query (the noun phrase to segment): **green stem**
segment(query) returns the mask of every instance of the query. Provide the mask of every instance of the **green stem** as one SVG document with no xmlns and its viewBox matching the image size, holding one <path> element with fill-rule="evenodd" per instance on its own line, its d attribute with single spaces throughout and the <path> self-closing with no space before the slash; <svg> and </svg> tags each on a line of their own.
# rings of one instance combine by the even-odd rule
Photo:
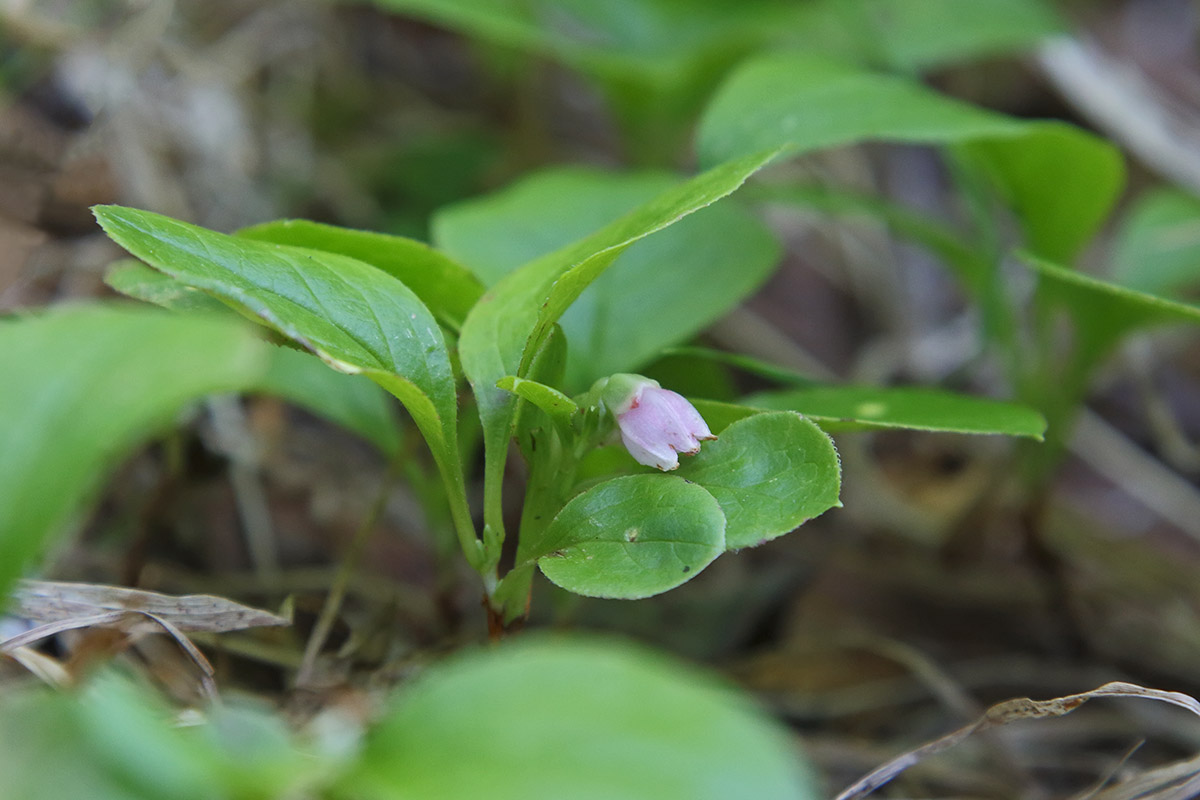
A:
<svg viewBox="0 0 1200 800">
<path fill-rule="evenodd" d="M 515 565 L 500 582 L 494 595 L 494 603 L 503 613 L 504 622 L 508 624 L 526 614 L 536 560 L 546 552 L 544 534 L 555 515 L 568 499 L 574 486 L 580 460 L 598 443 L 603 429 L 595 420 L 578 434 L 556 420 L 553 424 L 533 433 L 535 446 L 532 450 L 534 456 L 522 511 Z"/>
<path fill-rule="evenodd" d="M 995 219 L 996 209 L 990 201 L 992 195 L 978 169 L 961 156 L 948 158 L 952 178 L 964 199 L 977 240 L 980 253 L 976 262 L 982 267 L 973 292 L 981 310 L 981 320 L 984 337 L 998 349 L 1008 378 L 1014 389 L 1020 386 L 1023 373 L 1026 368 L 1018 335 L 1018 322 L 1017 313 L 1004 281 L 1002 267 L 1005 251 Z"/>
<path fill-rule="evenodd" d="M 557 429 L 550 427 L 532 433 L 534 458 L 530 470 L 518 533 L 516 564 L 501 580 L 493 596 L 493 604 L 501 611 L 506 625 L 526 614 L 532 584 L 533 568 L 536 558 L 530 558 L 529 553 L 535 551 L 544 531 L 560 505 L 561 483 L 564 473 L 574 474 L 574 470 L 563 463 L 565 452 Z"/>
<path fill-rule="evenodd" d="M 503 532 L 504 528 L 503 511 L 503 486 L 505 462 L 507 458 L 507 438 L 505 439 L 504 453 L 485 452 L 484 489 L 484 519 L 485 525 L 499 532 Z"/>
<path fill-rule="evenodd" d="M 488 563 L 489 559 L 484 547 L 477 535 L 467 499 L 462 469 L 457 456 L 453 456 L 451 465 L 442 465 L 439 461 L 439 467 L 446 485 L 452 521 L 461 546 L 470 566 L 481 574 L 487 583 Z"/>
<path fill-rule="evenodd" d="M 452 522 L 461 548 L 471 568 L 480 574 L 489 593 L 495 584 L 494 572 L 498 554 L 494 555 L 485 534 L 485 540 L 481 541 L 477 534 L 467 498 L 463 470 L 457 446 L 447 446 L 445 438 L 439 430 L 437 440 L 431 437 L 432 431 L 421 428 L 422 433 L 426 438 L 445 488 Z"/>
</svg>

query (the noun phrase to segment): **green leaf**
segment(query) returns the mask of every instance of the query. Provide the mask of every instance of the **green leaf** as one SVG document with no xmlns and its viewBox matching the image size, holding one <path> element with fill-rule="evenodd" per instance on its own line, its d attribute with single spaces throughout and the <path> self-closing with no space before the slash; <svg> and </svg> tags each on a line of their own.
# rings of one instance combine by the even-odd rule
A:
<svg viewBox="0 0 1200 800">
<path fill-rule="evenodd" d="M 858 36 L 876 45 L 882 61 L 887 65 L 906 70 L 930 68 L 953 62 L 1005 54 L 1029 47 L 1041 39 L 1064 32 L 1063 21 L 1050 4 L 1036 0 L 884 0 L 834 0 L 827 5 L 858 7 L 853 10 L 843 9 L 843 19 L 848 23 L 858 22 Z"/>
<path fill-rule="evenodd" d="M 265 223 L 240 230 L 236 236 L 267 242 L 300 247 L 348 256 L 376 267 L 398 279 L 414 293 L 437 318 L 457 331 L 470 309 L 483 293 L 483 286 L 471 272 L 444 254 L 423 243 L 402 237 L 338 227 L 302 220 L 284 220 Z"/>
<path fill-rule="evenodd" d="M 54 535 L 62 533 L 110 468 L 150 434 L 167 426 L 183 405 L 207 393 L 238 390 L 258 380 L 266 366 L 267 348 L 245 325 L 230 319 L 170 314 L 153 309 L 91 306 L 64 308 L 36 316 L 8 318 L 0 326 L 0 448 L 0 596 Z"/>
<path fill-rule="evenodd" d="M 182 282 L 242 306 L 271 327 L 307 347 L 332 366 L 346 373 L 366 373 L 404 400 L 426 436 L 444 449 L 454 438 L 456 402 L 454 381 L 440 328 L 418 298 L 399 281 L 358 260 L 332 254 L 228 236 L 145 211 L 103 205 L 95 210 L 101 225 L 114 240 L 147 263 Z"/>
<path fill-rule="evenodd" d="M 565 311 L 560 322 L 570 344 L 567 381 L 568 391 L 583 391 L 601 376 L 640 368 L 667 346 L 689 339 L 736 306 L 764 282 L 779 261 L 779 246 L 768 229 L 741 206 L 726 202 L 706 208 L 654 236 L 634 244 Z M 658 172 L 617 173 L 585 168 L 560 168 L 539 172 L 498 193 L 443 209 L 434 219 L 435 242 L 493 284 L 519 266 L 575 241 L 679 183 L 678 177 Z"/>
<path fill-rule="evenodd" d="M 731 400 L 741 393 L 734 383 L 733 371 L 729 367 L 732 363 L 712 354 L 724 352 L 709 348 L 685 347 L 666 348 L 658 359 L 642 368 L 640 374 L 652 379 L 684 396 L 697 396 Z"/>
<path fill-rule="evenodd" d="M 716 163 L 774 146 L 791 155 L 871 140 L 940 145 L 970 145 L 968 153 L 982 164 L 1023 218 L 1031 246 L 1052 257 L 1065 258 L 1090 236 L 1114 201 L 1124 178 L 1120 154 L 1111 144 L 1062 123 L 1028 122 L 1006 117 L 936 93 L 910 80 L 863 70 L 807 55 L 771 54 L 751 59 L 736 70 L 719 90 L 702 117 L 696 145 L 703 163 Z"/>
<path fill-rule="evenodd" d="M 569 397 L 553 388 L 537 382 L 511 376 L 506 376 L 496 383 L 498 387 L 528 401 L 562 424 L 569 424 L 572 417 L 578 410 L 577 404 Z"/>
<path fill-rule="evenodd" d="M 1177 295 L 1187 290 L 1195 290 L 1200 283 L 1200 197 L 1173 188 L 1160 188 L 1140 196 L 1122 221 L 1115 237 L 1113 255 L 1113 275 L 1116 282 L 1132 289 L 1165 296 Z"/>
<path fill-rule="evenodd" d="M 363 376 L 349 375 L 332 370 L 313 355 L 286 348 L 272 348 L 268 369 L 249 390 L 284 398 L 330 421 L 358 434 L 379 447 L 385 455 L 395 455 L 400 445 L 398 421 L 386 392 Z M 229 307 L 210 295 L 186 285 L 132 258 L 112 264 L 104 279 L 110 287 L 131 297 L 182 312 L 232 313 Z"/>
<path fill-rule="evenodd" d="M 547 57 L 581 72 L 598 89 L 623 133 L 625 149 L 635 163 L 676 164 L 694 115 L 723 73 L 733 64 L 763 44 L 795 29 L 809 3 L 782 3 L 777 0 L 740 0 L 734 14 L 723 0 L 423 0 L 376 0 L 377 4 L 433 22 L 500 47 L 483 49 L 503 66 L 491 72 L 509 78 L 515 65 L 535 65 Z M 533 55 L 537 58 L 513 58 L 510 48 Z"/>
<path fill-rule="evenodd" d="M 783 155 L 797 155 L 825 148 L 875 140 L 930 144 L 947 144 L 980 137 L 1020 136 L 1027 130 L 1028 124 L 936 93 L 912 81 L 806 55 L 777 53 L 759 56 L 744 63 L 722 85 L 704 113 L 697 137 L 697 150 L 703 163 L 719 163 L 768 148 L 783 148 Z"/>
<path fill-rule="evenodd" d="M 431 222 L 432 241 L 439 249 L 471 268 L 489 287 L 518 267 L 575 242 L 680 182 L 678 177 L 662 171 L 608 171 L 592 167 L 568 166 L 538 170 L 493 193 L 462 201 L 437 210 Z"/>
<path fill-rule="evenodd" d="M 512 431 L 515 397 L 495 387 L 497 381 L 509 374 L 524 378 L 530 359 L 567 307 L 631 244 L 670 225 L 736 190 L 747 178 L 773 157 L 774 152 L 762 152 L 722 165 L 670 189 L 580 241 L 534 261 L 504 276 L 474 308 L 463 325 L 459 345 L 463 368 L 474 390 L 484 431 L 486 455 L 485 518 L 493 530 L 501 529 L 500 488 L 507 448 Z"/>
<path fill-rule="evenodd" d="M 1098 358 L 1126 333 L 1139 328 L 1181 322 L 1200 323 L 1200 307 L 1170 300 L 1117 285 L 1027 254 L 1022 254 L 1021 259 L 1039 275 L 1039 293 L 1044 299 L 1067 307 L 1076 325 L 1079 349 L 1085 353 L 1083 360 L 1088 363 Z"/>
<path fill-rule="evenodd" d="M 376 0 L 377 5 L 413 14 L 482 39 L 555 57 L 580 69 L 596 73 L 631 73 L 664 79 L 678 74 L 709 52 L 756 48 L 769 43 L 832 53 L 852 52 L 902 69 L 915 69 L 1016 51 L 1063 29 L 1061 20 L 1046 3 L 1033 0 L 815 0 L 800 3 L 744 2 L 732 7 L 720 0 L 612 0 L 603 4 L 579 0 L 532 2 L 509 0 Z"/>
<path fill-rule="evenodd" d="M 67 692 L 31 691 L 16 687 L 0 696 L 0 766 L 6 796 L 26 800 L 60 800 L 65 797 L 92 800 L 211 800 L 215 798 L 254 798 L 311 796 L 322 774 L 333 766 L 309 748 L 303 751 L 292 743 L 282 720 L 264 712 L 235 704 L 207 709 L 204 724 L 179 725 L 175 713 L 139 686 L 110 673 L 94 677 L 84 689 Z"/>
<path fill-rule="evenodd" d="M 988 277 L 992 267 L 988 260 L 971 241 L 948 225 L 888 199 L 844 190 L 826 185 L 760 184 L 750 188 L 751 199 L 839 216 L 865 216 L 887 226 L 896 234 L 920 245 L 939 258 L 975 295 L 992 289 Z"/>
<path fill-rule="evenodd" d="M 312 354 L 283 347 L 273 347 L 267 371 L 248 391 L 265 393 L 285 399 L 323 418 L 359 435 L 376 446 L 385 456 L 394 456 L 401 447 L 401 434 L 394 400 L 376 384 L 361 375 L 348 375 L 332 370 Z"/>
<path fill-rule="evenodd" d="M 1042 440 L 1047 423 L 1039 412 L 1022 405 L 925 388 L 905 387 L 826 386 L 805 389 L 762 392 L 743 399 L 745 405 L 759 408 L 796 411 L 810 418 L 824 429 L 830 432 L 892 428 L 970 434 L 1001 434 Z"/>
<path fill-rule="evenodd" d="M 365 374 L 401 400 L 428 443 L 447 488 L 461 544 L 473 566 L 481 557 L 470 520 L 458 451 L 456 386 L 442 330 L 419 298 L 398 279 L 362 261 L 337 254 L 224 235 L 150 212 L 116 206 L 99 206 L 93 211 L 107 234 L 136 257 L 180 281 L 231 303 L 309 350 L 340 372 Z"/>
<path fill-rule="evenodd" d="M 814 424 L 794 413 L 773 412 L 753 415 L 722 429 L 717 442 L 705 442 L 697 455 L 682 459 L 677 475 L 704 487 L 717 501 L 726 518 L 725 545 L 728 550 L 750 547 L 782 535 L 831 508 L 840 506 L 840 461 L 830 437 Z"/>
<path fill-rule="evenodd" d="M 679 477 L 655 474 L 618 477 L 595 486 L 571 499 L 555 517 L 536 546 L 534 558 L 547 578 L 568 591 L 588 596 L 635 600 L 668 591 L 694 577 L 725 550 L 725 519 L 716 500 L 706 490 Z"/>
<path fill-rule="evenodd" d="M 764 409 L 732 403 L 699 398 L 689 397 L 689 401 L 703 417 L 711 432 L 719 435 L 727 427 L 737 421 L 762 413 Z"/>
<path fill-rule="evenodd" d="M 165 796 L 187 800 L 202 800 L 213 796 L 215 779 L 209 773 L 214 765 L 211 753 L 195 744 L 188 732 L 170 724 L 168 713 L 137 692 L 132 684 L 108 675 L 94 682 L 82 696 L 42 691 L 6 692 L 0 702 L 0 760 L 6 795 L 34 800 L 58 800 L 69 796 L 99 800 L 145 800 Z"/>
<path fill-rule="evenodd" d="M 104 281 L 110 288 L 129 297 L 151 303 L 168 309 L 187 312 L 200 311 L 214 314 L 231 312 L 229 307 L 210 295 L 176 280 L 135 259 L 122 259 L 111 264 L 106 272 Z"/>
<path fill-rule="evenodd" d="M 1073 258 L 1105 221 L 1123 187 L 1125 178 L 1124 163 L 1119 151 L 1110 143 L 1069 125 L 1058 123 L 1030 123 L 1025 134 L 1019 138 L 998 138 L 964 142 L 964 153 L 979 161 L 1022 222 L 1029 247 L 1043 257 L 1065 261 Z"/>
<path fill-rule="evenodd" d="M 420 798 L 426 800 L 570 798 L 576 800 L 714 800 L 741 797 L 769 800 L 808 800 L 819 796 L 803 758 L 797 754 L 788 734 L 744 696 L 694 668 L 617 640 L 528 636 L 488 650 L 467 654 L 430 669 L 396 698 L 395 705 L 369 737 L 359 767 L 338 786 L 338 795 L 373 800 Z"/>
<path fill-rule="evenodd" d="M 603 3 L 577 0 L 375 0 L 379 6 L 417 16 L 485 40 L 554 57 L 585 72 L 662 83 L 687 80 L 687 73 L 710 53 L 737 52 L 765 38 L 772 29 L 796 16 L 789 6 L 768 0 L 744 0 L 733 15 L 727 5 L 716 0 L 615 0 Z"/>
</svg>

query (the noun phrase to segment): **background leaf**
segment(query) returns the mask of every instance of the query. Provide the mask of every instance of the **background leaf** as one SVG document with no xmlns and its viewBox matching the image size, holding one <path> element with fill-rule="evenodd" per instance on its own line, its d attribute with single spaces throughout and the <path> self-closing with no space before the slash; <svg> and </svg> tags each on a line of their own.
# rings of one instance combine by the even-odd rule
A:
<svg viewBox="0 0 1200 800">
<path fill-rule="evenodd" d="M 646 474 L 616 478 L 590 488 L 567 503 L 550 524 L 533 550 L 543 573 L 554 583 L 577 594 L 620 599 L 637 599 L 658 594 L 678 586 L 698 574 L 725 549 L 725 519 L 716 500 L 704 489 L 675 476 Z"/>
<path fill-rule="evenodd" d="M 983 136 L 1020 136 L 1029 124 L 944 96 L 907 79 L 868 71 L 819 57 L 784 53 L 759 56 L 744 63 L 725 81 L 707 107 L 697 134 L 697 150 L 702 163 L 718 163 L 767 148 L 783 148 L 786 156 L 871 140 L 881 140 L 926 144 L 945 144 Z"/>
<path fill-rule="evenodd" d="M 756 545 L 787 533 L 807 521 L 840 504 L 840 464 L 838 455 L 830 438 L 814 424 L 792 412 L 761 413 L 736 422 L 721 430 L 717 442 L 705 442 L 697 455 L 682 459 L 677 475 L 704 487 L 717 500 L 726 518 L 725 545 L 728 550 Z"/>
<path fill-rule="evenodd" d="M 992 269 L 988 259 L 972 241 L 945 222 L 923 214 L 886 198 L 844 190 L 825 184 L 761 183 L 747 189 L 752 200 L 770 204 L 816 212 L 837 217 L 866 217 L 886 226 L 892 233 L 920 245 L 936 256 L 977 296 L 992 288 L 987 279 Z"/>
<path fill-rule="evenodd" d="M 774 54 L 754 58 L 738 68 L 718 91 L 705 112 L 697 137 L 697 150 L 703 163 L 716 163 L 769 147 L 781 147 L 789 156 L 871 140 L 924 144 L 970 144 L 969 154 L 987 170 L 1025 223 L 1030 246 L 1053 258 L 1067 258 L 1089 238 L 1112 205 L 1124 179 L 1123 162 L 1115 147 L 1082 131 L 1057 123 L 1028 122 L 1006 117 L 939 94 L 912 81 L 806 55 Z"/>
<path fill-rule="evenodd" d="M 663 171 L 615 171 L 579 166 L 550 167 L 532 173 L 495 192 L 456 203 L 438 210 L 430 224 L 435 245 L 468 266 L 490 287 L 518 267 L 571 244 L 682 181 L 679 177 Z"/>
<path fill-rule="evenodd" d="M 653 236 L 634 243 L 565 310 L 560 321 L 569 342 L 566 387 L 570 393 L 584 391 L 599 377 L 640 368 L 669 345 L 685 341 L 736 306 L 763 283 L 778 263 L 780 248 L 771 233 L 757 218 L 735 203 L 729 201 L 705 208 Z M 497 193 L 440 210 L 432 226 L 437 244 L 492 284 L 519 266 L 574 242 L 680 182 L 676 176 L 658 172 L 622 173 L 583 168 L 560 168 L 539 172 Z"/>
<path fill-rule="evenodd" d="M 53 535 L 62 532 L 111 467 L 150 433 L 166 426 L 184 404 L 207 393 L 237 390 L 256 381 L 265 370 L 269 346 L 257 339 L 245 325 L 229 319 L 169 314 L 155 309 L 92 306 L 61 309 L 41 315 L 0 321 L 0 423 L 0 545 L 0 596 Z"/>
<path fill-rule="evenodd" d="M 1064 123 L 1030 123 L 1020 138 L 996 138 L 966 141 L 963 146 L 966 154 L 981 164 L 1021 222 L 1029 248 L 1047 259 L 1069 261 L 1094 234 L 1107 218 L 1124 184 L 1125 176 L 1124 163 L 1119 151 L 1110 143 Z"/>
<path fill-rule="evenodd" d="M 311 751 L 295 747 L 281 719 L 235 703 L 208 709 L 204 725 L 180 726 L 169 709 L 143 689 L 112 673 L 93 678 L 81 692 L 6 691 L 0 699 L 0 766 L 7 795 L 28 800 L 58 800 L 69 797 L 93 800 L 211 800 L 215 798 L 259 798 L 306 795 L 330 765 Z"/>
<path fill-rule="evenodd" d="M 386 456 L 393 456 L 400 450 L 401 434 L 395 401 L 377 385 L 362 375 L 347 375 L 330 369 L 314 355 L 284 347 L 272 347 L 267 372 L 246 391 L 265 393 L 285 399 L 323 418 L 359 435 L 376 446 Z"/>
<path fill-rule="evenodd" d="M 1200 283 L 1200 197 L 1174 188 L 1158 188 L 1139 197 L 1122 221 L 1116 233 L 1112 259 L 1114 280 L 1127 287 L 1152 294 L 1178 296 L 1195 290 Z"/>
<path fill-rule="evenodd" d="M 975 0 L 965 3 L 958 0 L 828 0 L 827 7 L 841 6 L 843 18 L 849 28 L 855 22 L 859 38 L 875 46 L 873 52 L 884 65 L 904 70 L 926 69 L 960 61 L 1003 54 L 1023 49 L 1044 38 L 1064 32 L 1063 21 L 1051 4 L 1037 0 Z"/>
<path fill-rule="evenodd" d="M 1069 311 L 1077 329 L 1077 347 L 1084 354 L 1081 358 L 1082 363 L 1091 363 L 1105 353 L 1113 344 L 1130 331 L 1149 326 L 1183 322 L 1200 323 L 1200 307 L 1174 301 L 1131 289 L 1025 254 L 1021 259 L 1039 275 L 1039 294 L 1049 302 L 1061 305 Z"/>
<path fill-rule="evenodd" d="M 768 45 L 839 54 L 853 53 L 859 58 L 908 71 L 1016 51 L 1063 30 L 1062 21 L 1051 5 L 1040 0 L 876 0 L 807 0 L 801 3 L 743 2 L 732 17 L 721 0 L 619 0 L 598 4 L 580 0 L 543 0 L 539 2 L 498 2 L 494 0 L 377 0 L 378 5 L 417 16 L 481 39 L 550 56 L 592 74 L 638 75 L 649 80 L 685 80 L 689 70 L 700 70 L 713 53 L 734 53 Z"/>
<path fill-rule="evenodd" d="M 712 51 L 736 51 L 759 39 L 777 25 L 797 15 L 785 5 L 765 0 L 746 0 L 732 19 L 722 3 L 711 0 L 618 0 L 601 4 L 576 0 L 376 0 L 383 7 L 417 16 L 482 39 L 550 56 L 592 74 L 641 79 L 655 83 L 687 80 L 687 72 Z"/>
<path fill-rule="evenodd" d="M 431 670 L 398 697 L 393 709 L 369 738 L 360 768 L 343 782 L 346 795 L 376 800 L 419 797 L 434 800 L 486 797 L 501 800 L 561 797 L 576 800 L 717 800 L 733 796 L 780 800 L 804 800 L 818 796 L 802 758 L 797 757 L 786 733 L 738 694 L 684 665 L 617 641 L 528 637 L 488 651 L 472 653 Z"/>
<path fill-rule="evenodd" d="M 999 434 L 1041 439 L 1045 431 L 1046 421 L 1038 411 L 1022 405 L 932 389 L 912 387 L 823 386 L 803 389 L 761 392 L 742 399 L 745 405 L 759 408 L 796 411 L 810 418 L 825 430 L 834 432 L 893 428 L 969 434 Z"/>
</svg>

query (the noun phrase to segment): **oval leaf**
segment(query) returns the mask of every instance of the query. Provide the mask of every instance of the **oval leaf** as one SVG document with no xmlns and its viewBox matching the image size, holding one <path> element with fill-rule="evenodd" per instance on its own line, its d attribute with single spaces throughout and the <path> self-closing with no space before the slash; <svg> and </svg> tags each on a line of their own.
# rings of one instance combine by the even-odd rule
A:
<svg viewBox="0 0 1200 800">
<path fill-rule="evenodd" d="M 724 800 L 733 796 L 769 800 L 802 800 L 819 797 L 803 758 L 799 758 L 787 733 L 743 696 L 696 669 L 617 640 L 530 636 L 489 650 L 467 654 L 431 669 L 398 696 L 392 709 L 369 736 L 360 763 L 335 787 L 337 796 L 382 800 L 419 797 L 426 800 L 570 798 L 574 800 Z"/>
<path fill-rule="evenodd" d="M 678 475 L 702 486 L 716 499 L 727 520 L 726 547 L 730 550 L 753 546 L 782 535 L 840 503 L 840 461 L 831 439 L 813 423 L 789 412 L 768 412 L 748 417 L 731 424 L 720 433 L 718 441 L 705 443 L 698 454 L 682 460 Z"/>
<path fill-rule="evenodd" d="M 636 475 L 613 479 L 589 489 L 568 502 L 549 525 L 543 539 L 538 564 L 544 574 L 557 585 L 580 595 L 634 600 L 658 594 L 682 584 L 700 572 L 725 549 L 725 520 L 718 502 L 704 489 L 672 475 Z"/>
</svg>

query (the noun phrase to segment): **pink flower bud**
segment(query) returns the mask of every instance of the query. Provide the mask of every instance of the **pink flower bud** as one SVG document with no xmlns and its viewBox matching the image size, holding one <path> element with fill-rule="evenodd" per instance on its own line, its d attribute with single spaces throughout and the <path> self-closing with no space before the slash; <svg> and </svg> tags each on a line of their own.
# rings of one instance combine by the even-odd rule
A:
<svg viewBox="0 0 1200 800">
<path fill-rule="evenodd" d="M 613 375 L 602 393 L 605 404 L 614 415 L 625 447 L 637 462 L 665 471 L 674 470 L 679 466 L 678 454 L 690 455 L 699 451 L 701 441 L 716 439 L 699 413 L 685 398 L 673 391 L 662 389 L 658 382 L 640 376 L 626 375 Z"/>
</svg>

